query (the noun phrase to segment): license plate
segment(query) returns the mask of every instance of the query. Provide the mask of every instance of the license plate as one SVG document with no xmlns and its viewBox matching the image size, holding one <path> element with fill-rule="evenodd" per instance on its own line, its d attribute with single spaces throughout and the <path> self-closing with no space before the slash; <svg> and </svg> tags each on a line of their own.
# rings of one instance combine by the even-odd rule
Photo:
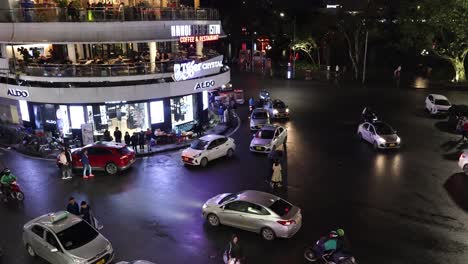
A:
<svg viewBox="0 0 468 264">
<path fill-rule="evenodd" d="M 396 145 L 394 144 L 389 144 L 390 147 L 394 147 Z"/>
<path fill-rule="evenodd" d="M 105 262 L 105 259 L 102 259 L 97 262 L 95 263 L 98 264 L 105 264 L 106 260 Z"/>
<path fill-rule="evenodd" d="M 256 147 L 256 150 L 260 151 L 261 149 L 261 147 Z"/>
</svg>

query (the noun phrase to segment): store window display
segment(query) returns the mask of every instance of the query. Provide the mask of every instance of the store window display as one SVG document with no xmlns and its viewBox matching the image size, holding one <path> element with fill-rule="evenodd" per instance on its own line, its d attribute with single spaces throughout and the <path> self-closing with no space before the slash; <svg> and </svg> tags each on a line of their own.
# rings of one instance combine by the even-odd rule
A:
<svg viewBox="0 0 468 264">
<path fill-rule="evenodd" d="M 195 117 L 194 105 L 196 105 L 194 101 L 197 98 L 190 95 L 186 95 L 188 96 L 176 97 L 170 100 L 171 104 L 171 117 L 172 127 L 175 128 L 179 125 L 194 121 L 194 115 Z"/>
</svg>

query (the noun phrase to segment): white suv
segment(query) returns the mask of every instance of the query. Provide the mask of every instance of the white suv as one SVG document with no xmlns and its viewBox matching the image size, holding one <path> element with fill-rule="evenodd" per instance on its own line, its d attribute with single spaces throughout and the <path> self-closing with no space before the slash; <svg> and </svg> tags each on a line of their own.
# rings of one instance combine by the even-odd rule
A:
<svg viewBox="0 0 468 264">
<path fill-rule="evenodd" d="M 427 110 L 431 115 L 442 114 L 446 114 L 451 106 L 451 104 L 447 98 L 445 96 L 437 94 L 429 94 L 426 98 L 425 102 L 425 106 Z"/>
</svg>

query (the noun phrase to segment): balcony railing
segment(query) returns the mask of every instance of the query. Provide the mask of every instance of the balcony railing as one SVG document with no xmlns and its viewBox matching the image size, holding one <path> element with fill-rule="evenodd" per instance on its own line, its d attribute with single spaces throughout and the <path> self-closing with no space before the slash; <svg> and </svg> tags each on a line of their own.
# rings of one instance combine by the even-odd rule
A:
<svg viewBox="0 0 468 264">
<path fill-rule="evenodd" d="M 218 10 L 205 8 L 201 9 L 158 8 L 139 8 L 135 7 L 115 8 L 100 8 L 96 7 L 90 8 L 82 8 L 76 9 L 52 7 L 50 8 L 28 8 L 6 9 L 0 9 L 0 22 L 92 22 L 135 21 L 154 21 L 177 20 L 219 20 L 219 15 Z"/>
</svg>

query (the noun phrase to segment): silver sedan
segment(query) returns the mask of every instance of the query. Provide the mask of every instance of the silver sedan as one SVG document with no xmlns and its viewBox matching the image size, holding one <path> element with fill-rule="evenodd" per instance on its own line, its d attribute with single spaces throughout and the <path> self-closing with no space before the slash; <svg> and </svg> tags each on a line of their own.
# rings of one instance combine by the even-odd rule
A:
<svg viewBox="0 0 468 264">
<path fill-rule="evenodd" d="M 248 190 L 233 194 L 226 193 L 218 195 L 208 200 L 203 206 L 202 212 L 203 216 L 211 226 L 217 226 L 221 224 L 238 228 L 253 232 L 260 233 L 265 240 L 272 240 L 276 237 L 289 238 L 301 229 L 302 221 L 301 209 L 293 205 L 277 196 L 267 193 L 256 191 Z"/>
</svg>

